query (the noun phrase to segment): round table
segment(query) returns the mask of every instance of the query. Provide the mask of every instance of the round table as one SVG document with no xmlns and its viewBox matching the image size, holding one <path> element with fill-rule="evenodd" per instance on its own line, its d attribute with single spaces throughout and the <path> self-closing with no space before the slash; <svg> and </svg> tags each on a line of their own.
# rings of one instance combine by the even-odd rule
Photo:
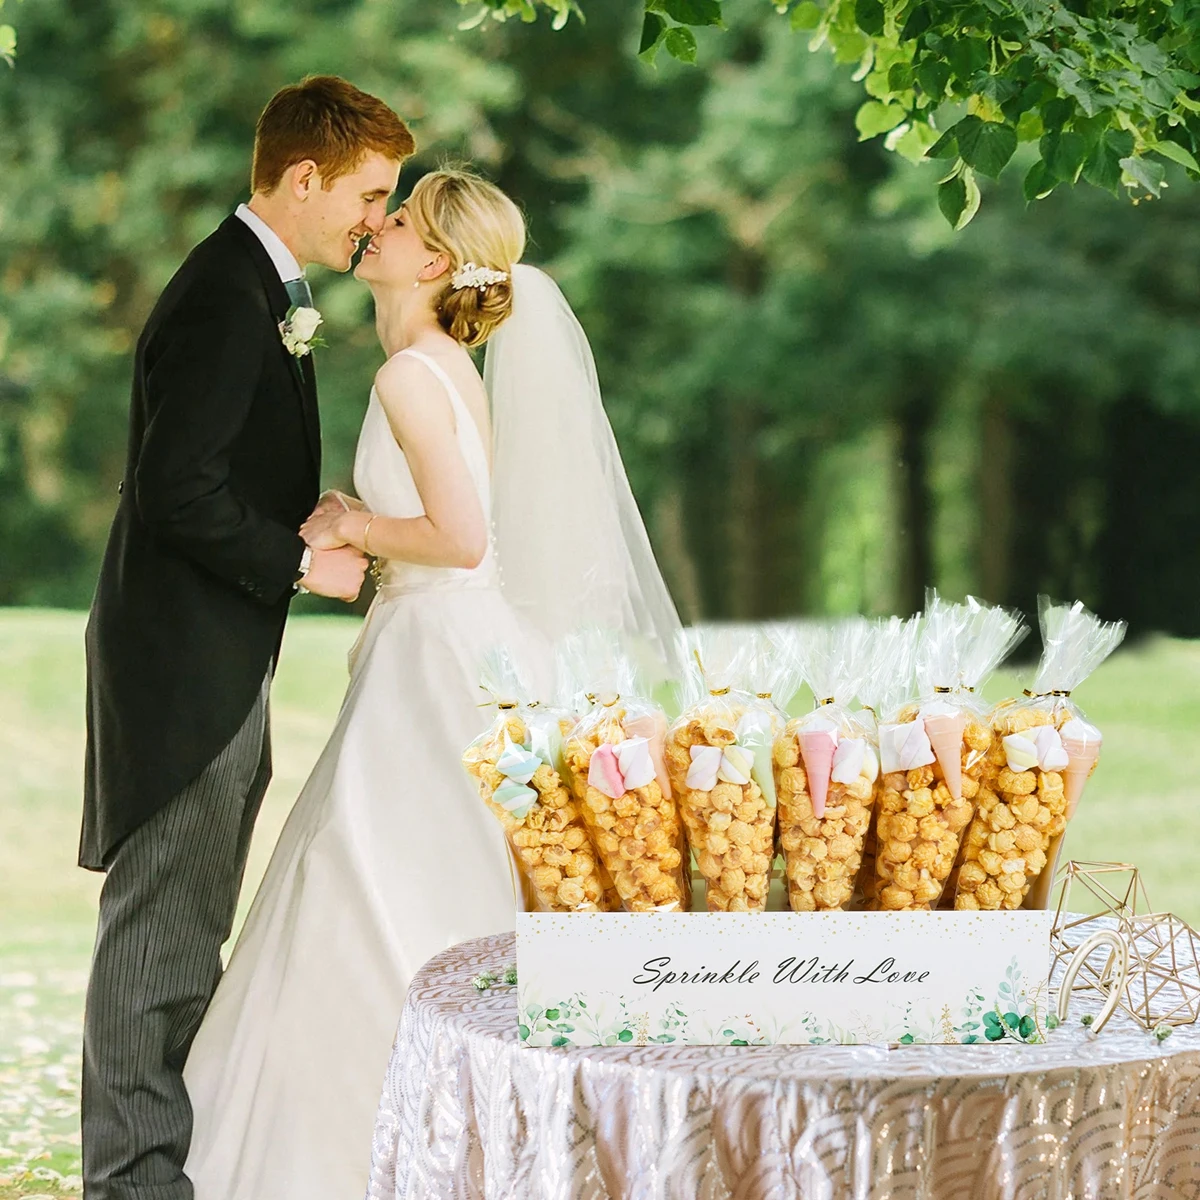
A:
<svg viewBox="0 0 1200 1200">
<path fill-rule="evenodd" d="M 1083 1028 L 1078 1017 L 1091 1006 L 1077 995 L 1069 1019 L 1044 1045 L 708 1047 L 632 1047 L 534 1049 L 518 1044 L 515 988 L 476 993 L 470 980 L 485 968 L 496 972 L 515 958 L 513 934 L 462 943 L 434 958 L 418 973 L 409 991 L 382 1096 L 374 1141 L 369 1200 L 882 1200 L 1200 1200 L 1200 1028 L 1182 1027 L 1161 1044 L 1118 1011 L 1100 1035 Z"/>
</svg>

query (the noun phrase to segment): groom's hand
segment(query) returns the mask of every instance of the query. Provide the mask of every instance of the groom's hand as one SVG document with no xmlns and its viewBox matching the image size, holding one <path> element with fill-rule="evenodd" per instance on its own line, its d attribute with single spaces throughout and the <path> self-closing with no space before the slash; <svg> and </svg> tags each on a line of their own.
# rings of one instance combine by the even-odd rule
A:
<svg viewBox="0 0 1200 1200">
<path fill-rule="evenodd" d="M 309 568 L 302 581 L 304 588 L 311 593 L 348 602 L 356 600 L 360 592 L 368 565 L 368 559 L 352 546 L 343 546 L 334 549 L 314 550 Z"/>
</svg>

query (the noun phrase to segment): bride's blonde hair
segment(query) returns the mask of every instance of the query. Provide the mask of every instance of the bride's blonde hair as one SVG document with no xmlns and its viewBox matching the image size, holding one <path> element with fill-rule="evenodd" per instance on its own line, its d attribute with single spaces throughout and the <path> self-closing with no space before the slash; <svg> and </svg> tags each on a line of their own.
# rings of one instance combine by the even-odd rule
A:
<svg viewBox="0 0 1200 1200">
<path fill-rule="evenodd" d="M 512 311 L 511 269 L 523 254 L 526 238 L 525 222 L 516 204 L 498 187 L 472 172 L 460 169 L 443 169 L 423 175 L 404 204 L 405 213 L 428 250 L 446 255 L 450 264 L 444 288 L 435 301 L 440 325 L 460 343 L 470 348 L 483 344 Z M 454 289 L 450 278 L 467 263 L 505 273 L 510 277 L 500 282 Z"/>
</svg>

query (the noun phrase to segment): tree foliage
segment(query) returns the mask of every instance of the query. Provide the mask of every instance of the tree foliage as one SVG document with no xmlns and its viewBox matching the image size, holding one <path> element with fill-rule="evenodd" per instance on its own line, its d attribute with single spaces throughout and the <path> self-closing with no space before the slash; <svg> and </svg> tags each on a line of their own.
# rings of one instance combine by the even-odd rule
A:
<svg viewBox="0 0 1200 1200">
<path fill-rule="evenodd" d="M 1024 158 L 1024 197 L 1031 202 L 1080 179 L 1116 194 L 1159 197 L 1165 182 L 1165 161 L 1181 164 L 1193 178 L 1200 175 L 1200 0 L 794 0 L 776 0 L 772 7 L 815 49 L 827 46 L 839 63 L 852 64 L 869 97 L 858 110 L 856 124 L 863 139 L 884 136 L 888 146 L 913 159 L 946 160 L 938 188 L 939 209 L 955 229 L 964 227 L 980 208 L 978 176 L 997 179 L 1024 142 L 1033 148 Z M 698 62 L 697 29 L 723 25 L 740 0 L 646 0 L 639 54 L 651 62 L 661 50 L 686 64 Z M 457 0 L 476 9 L 468 25 L 514 16 L 535 21 L 539 6 L 553 12 L 556 29 L 579 9 L 574 0 Z"/>
<path fill-rule="evenodd" d="M 1016 172 L 982 182 L 987 201 L 972 226 L 955 235 L 941 216 L 929 176 L 856 126 L 862 90 L 831 54 L 815 54 L 766 4 L 727 3 L 724 30 L 699 34 L 703 72 L 660 53 L 655 71 L 637 61 L 643 0 L 607 0 L 556 32 L 548 20 L 455 29 L 464 12 L 442 0 L 162 0 L 44 0 L 21 7 L 19 68 L 0 86 L 0 601 L 86 605 L 123 470 L 131 354 L 143 320 L 162 286 L 193 246 L 246 195 L 255 116 L 275 89 L 310 72 L 336 70 L 389 101 L 412 123 L 422 154 L 402 174 L 401 191 L 446 156 L 471 160 L 524 206 L 530 229 L 528 257 L 560 279 L 594 346 L 607 407 L 656 548 L 685 615 L 721 617 L 912 609 L 926 584 L 1031 608 L 1038 590 L 1074 596 L 1137 625 L 1200 634 L 1200 549 L 1194 463 L 1200 455 L 1200 232 L 1191 191 L 1176 186 L 1136 211 L 1093 189 L 1056 192 L 1029 210 Z M 380 354 L 367 292 L 355 279 L 318 271 L 312 281 L 329 333 L 318 358 L 328 485 L 350 487 L 355 438 Z"/>
</svg>

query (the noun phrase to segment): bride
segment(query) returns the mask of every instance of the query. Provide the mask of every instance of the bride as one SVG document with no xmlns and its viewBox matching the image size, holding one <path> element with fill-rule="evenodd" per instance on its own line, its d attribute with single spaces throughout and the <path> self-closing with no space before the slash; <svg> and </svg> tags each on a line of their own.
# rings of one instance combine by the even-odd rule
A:
<svg viewBox="0 0 1200 1200">
<path fill-rule="evenodd" d="M 516 205 L 496 187 L 465 171 L 426 174 L 368 247 L 356 273 L 372 290 L 386 362 L 377 375 L 358 443 L 354 472 L 359 501 L 332 493 L 301 531 L 314 549 L 352 545 L 377 559 L 379 590 L 352 655 L 349 685 L 335 729 L 287 821 L 232 958 L 190 1052 L 184 1076 L 196 1119 L 187 1170 L 198 1200 L 354 1200 L 365 1193 L 375 1107 L 407 985 L 424 960 L 453 943 L 511 928 L 514 895 L 504 838 L 459 765 L 461 753 L 487 722 L 478 685 L 481 660 L 495 645 L 509 646 L 541 696 L 553 685 L 551 640 L 586 622 L 617 628 L 669 663 L 679 622 L 655 562 L 605 417 L 586 338 L 553 281 L 521 264 L 526 229 Z M 482 380 L 468 352 L 493 336 Z"/>
</svg>

